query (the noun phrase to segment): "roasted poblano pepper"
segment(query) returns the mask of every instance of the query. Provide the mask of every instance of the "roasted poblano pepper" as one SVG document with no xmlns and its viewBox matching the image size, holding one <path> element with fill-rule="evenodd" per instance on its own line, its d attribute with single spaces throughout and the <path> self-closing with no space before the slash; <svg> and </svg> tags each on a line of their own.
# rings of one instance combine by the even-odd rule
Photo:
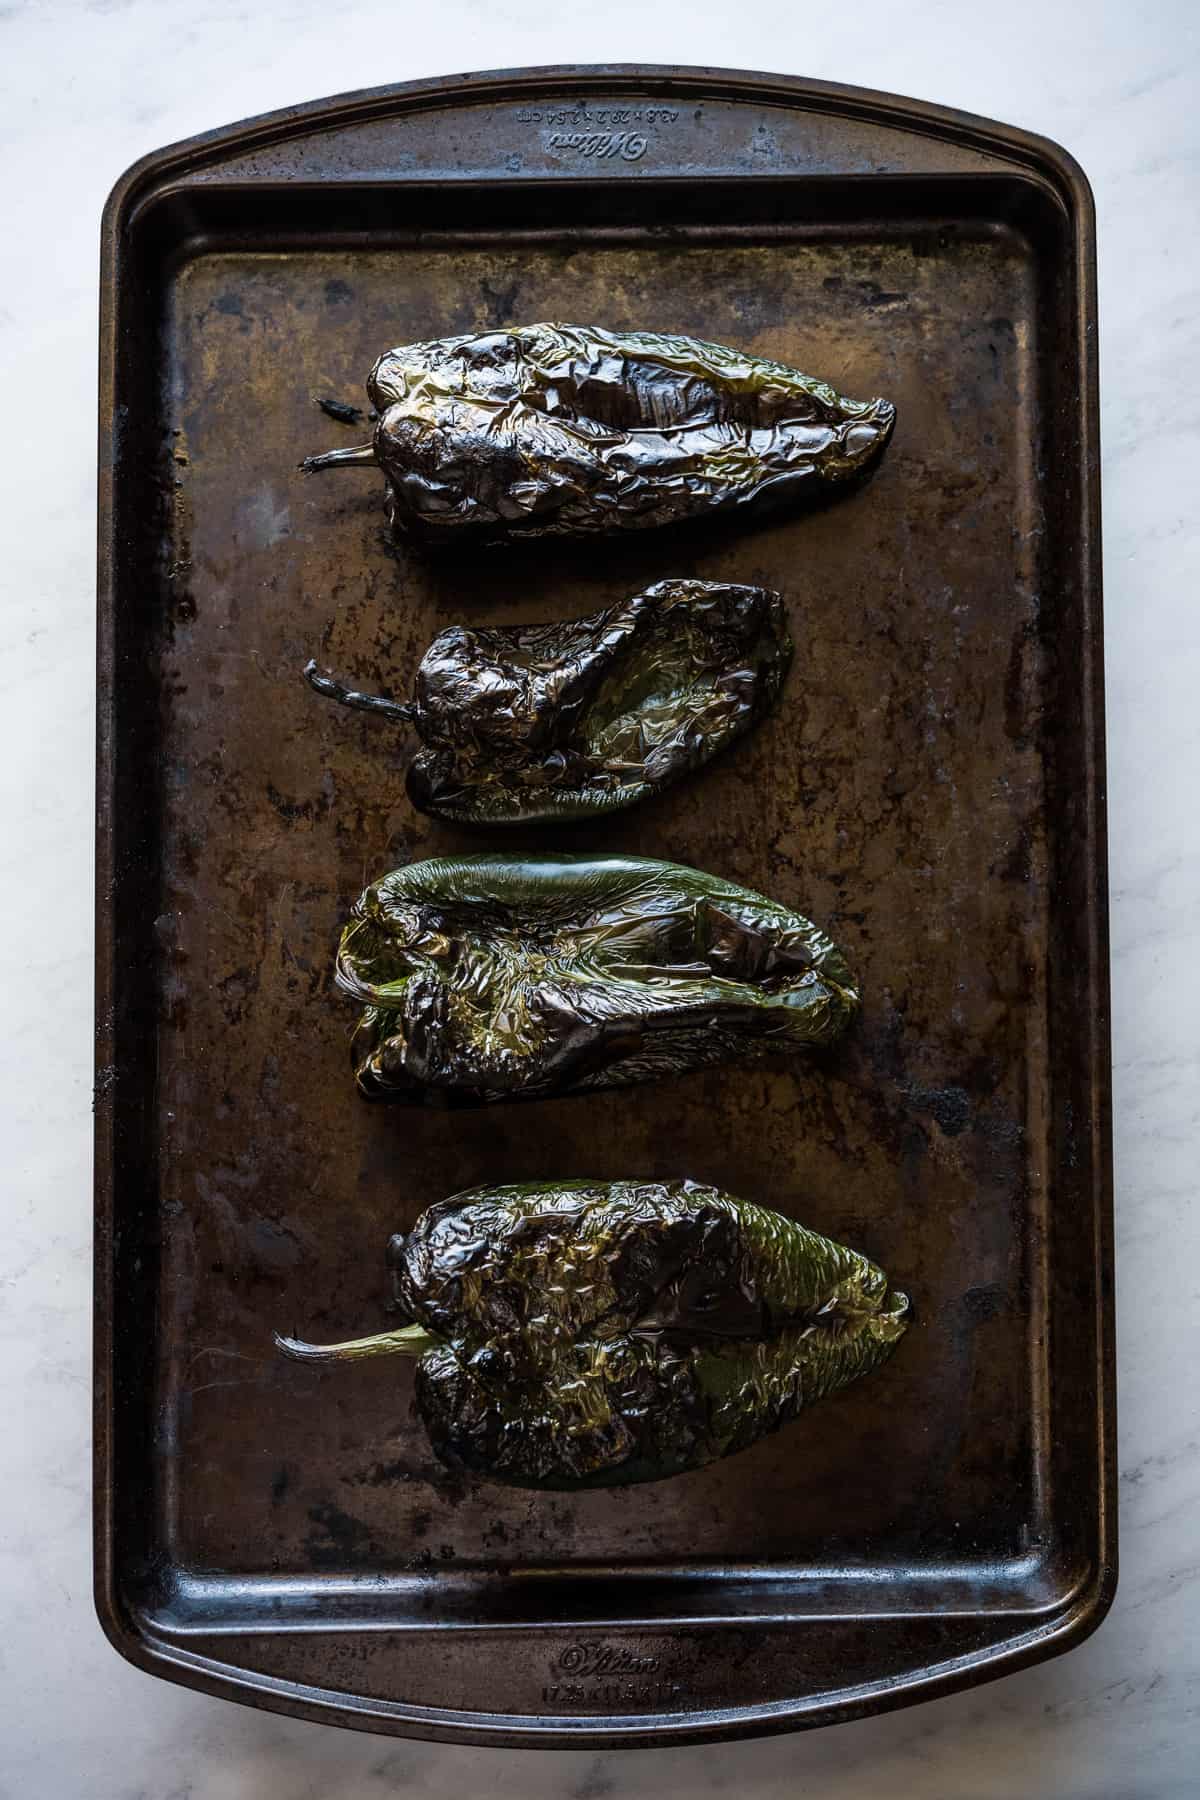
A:
<svg viewBox="0 0 1200 1800">
<path fill-rule="evenodd" d="M 460 822 L 498 824 L 578 818 L 627 806 L 700 766 L 756 722 L 777 697 L 792 651 L 781 597 L 761 588 L 691 580 L 667 580 L 621 604 L 574 622 L 470 630 L 455 626 L 438 635 L 418 669 L 415 701 L 405 703 L 353 691 L 308 665 L 304 672 L 315 689 L 346 704 L 414 725 L 424 745 L 408 770 L 407 791 L 418 809 Z"/>
<path fill-rule="evenodd" d="M 692 338 L 545 323 L 403 346 L 379 358 L 365 384 L 378 420 L 370 443 L 309 458 L 302 467 L 378 466 L 388 483 L 389 516 L 396 531 L 432 543 L 472 537 L 582 535 L 672 524 L 755 502 L 785 503 L 859 474 L 880 454 L 894 425 L 894 409 L 887 400 L 854 401 L 786 365 Z"/>
<path fill-rule="evenodd" d="M 365 890 L 341 939 L 336 972 L 339 985 L 367 1006 L 351 1046 L 358 1086 L 367 1097 L 468 1105 L 576 1092 L 638 1082 L 713 1064 L 829 1042 L 846 1026 L 859 1004 L 855 983 L 837 946 L 803 916 L 746 888 L 690 868 L 641 857 L 529 857 L 495 855 L 421 861 L 396 871 Z"/>
<path fill-rule="evenodd" d="M 389 1247 L 400 1313 L 414 1322 L 379 1335 L 323 1347 L 280 1338 L 281 1349 L 305 1361 L 328 1362 L 399 1353 L 417 1357 L 416 1402 L 438 1458 L 495 1480 L 539 1488 L 584 1488 L 655 1480 L 697 1468 L 748 1446 L 883 1361 L 907 1327 L 908 1301 L 868 1259 L 779 1215 L 712 1188 L 684 1183 L 569 1183 L 473 1190 L 434 1206 Z"/>
</svg>

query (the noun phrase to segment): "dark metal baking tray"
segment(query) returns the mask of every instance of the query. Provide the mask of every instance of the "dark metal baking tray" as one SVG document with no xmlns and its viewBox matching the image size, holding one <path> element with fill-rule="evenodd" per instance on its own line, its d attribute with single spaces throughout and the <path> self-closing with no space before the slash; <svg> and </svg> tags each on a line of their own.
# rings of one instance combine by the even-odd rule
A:
<svg viewBox="0 0 1200 1800">
<path fill-rule="evenodd" d="M 376 90 L 255 120 L 150 156 L 119 182 L 104 218 L 99 652 L 96 1553 L 99 1615 L 117 1648 L 143 1668 L 234 1699 L 366 1729 L 507 1744 L 628 1744 L 729 1736 L 843 1719 L 967 1685 L 1072 1646 L 1103 1617 L 1115 1584 L 1109 1095 L 1093 212 L 1086 180 L 1062 150 L 1024 133 L 911 101 L 773 76 L 623 67 L 496 74 Z M 781 710 L 705 775 L 603 825 L 505 840 L 648 853 L 696 863 L 800 905 L 844 942 L 866 993 L 862 1026 L 830 1061 L 710 1072 L 641 1090 L 455 1116 L 370 1109 L 354 1096 L 346 1057 L 351 1010 L 330 987 L 335 935 L 365 878 L 425 852 L 480 845 L 408 808 L 401 753 L 378 722 L 325 706 L 299 679 L 307 656 L 398 691 L 441 626 L 582 614 L 671 573 L 766 583 L 787 594 L 798 652 Z M 396 1363 L 312 1372 L 273 1355 L 274 1327 L 336 1338 L 383 1324 L 385 1238 L 433 1201 L 480 1181 L 633 1175 L 711 1180 L 864 1249 L 915 1299 L 917 1322 L 886 1369 L 728 1463 L 638 1490 L 544 1496 L 456 1478 L 433 1462 Z M 378 478 L 304 479 L 300 456 L 340 439 L 313 394 L 355 398 L 374 353 L 402 341 L 544 318 L 678 331 L 741 345 L 898 404 L 896 437 L 872 481 L 834 506 L 757 525 L 434 561 L 387 545 Z"/>
</svg>

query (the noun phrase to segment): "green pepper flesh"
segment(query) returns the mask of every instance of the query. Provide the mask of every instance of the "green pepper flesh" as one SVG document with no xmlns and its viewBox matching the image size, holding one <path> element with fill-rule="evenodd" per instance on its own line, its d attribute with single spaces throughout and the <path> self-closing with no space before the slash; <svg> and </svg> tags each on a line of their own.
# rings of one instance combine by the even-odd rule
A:
<svg viewBox="0 0 1200 1800">
<path fill-rule="evenodd" d="M 424 746 L 408 770 L 408 794 L 418 810 L 462 823 L 494 826 L 580 819 L 630 806 L 703 765 L 760 719 L 780 692 L 792 650 L 781 596 L 758 587 L 692 580 L 668 580 L 599 613 L 572 622 L 471 630 L 455 626 L 438 635 L 420 665 L 412 704 L 354 691 L 307 665 L 305 674 L 315 688 L 342 703 L 415 726 Z"/>
<path fill-rule="evenodd" d="M 367 1098 L 468 1105 L 573 1093 L 642 1081 L 729 1061 L 829 1043 L 846 1027 L 860 1003 L 856 986 L 838 946 L 804 916 L 746 888 L 691 868 L 639 857 L 530 857 L 491 855 L 419 862 L 400 869 L 365 890 L 342 937 L 336 968 L 337 983 L 366 1007 L 351 1046 L 358 1088 Z"/>
<path fill-rule="evenodd" d="M 664 526 L 753 505 L 776 507 L 852 480 L 879 458 L 893 429 L 896 412 L 888 400 L 853 401 L 785 364 L 683 336 L 543 323 L 402 346 L 378 359 L 366 384 L 378 421 L 371 443 L 306 459 L 304 469 L 377 465 L 387 478 L 389 515 L 395 531 L 430 545 L 472 539 L 592 534 Z"/>
<path fill-rule="evenodd" d="M 414 1322 L 399 1330 L 324 1348 L 280 1338 L 281 1348 L 301 1360 L 332 1362 L 399 1353 L 417 1357 L 416 1403 L 439 1459 L 494 1480 L 541 1488 L 586 1488 L 656 1480 L 697 1468 L 747 1447 L 885 1360 L 908 1325 L 908 1300 L 868 1258 L 775 1213 L 704 1185 L 683 1183 L 552 1183 L 473 1190 L 428 1209 L 405 1240 L 393 1239 L 397 1300 Z"/>
</svg>

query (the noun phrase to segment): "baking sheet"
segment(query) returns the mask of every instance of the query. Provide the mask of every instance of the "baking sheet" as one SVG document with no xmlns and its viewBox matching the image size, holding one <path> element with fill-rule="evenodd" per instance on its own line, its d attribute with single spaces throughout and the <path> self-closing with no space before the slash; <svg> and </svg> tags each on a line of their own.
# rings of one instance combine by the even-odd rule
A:
<svg viewBox="0 0 1200 1800">
<path fill-rule="evenodd" d="M 934 109 L 777 78 L 625 70 L 546 72 L 383 90 L 214 134 L 139 165 L 113 195 L 105 226 L 100 643 L 97 1562 L 100 1615 L 122 1652 L 158 1672 L 259 1704 L 383 1730 L 501 1742 L 644 1742 L 822 1723 L 981 1678 L 1068 1645 L 1102 1617 L 1114 1580 L 1106 981 L 1090 198 L 1080 175 L 1054 147 Z M 706 1470 L 633 1490 L 545 1496 L 453 1476 L 433 1460 L 398 1364 L 315 1372 L 277 1358 L 271 1331 L 350 1337 L 385 1323 L 384 1243 L 435 1199 L 482 1182 L 636 1175 L 711 1181 L 863 1249 L 914 1299 L 916 1323 L 887 1367 L 749 1451 Z M 364 1106 L 347 1069 L 353 1009 L 331 986 L 336 935 L 365 880 L 425 853 L 550 846 L 641 853 L 696 864 L 799 906 L 841 941 L 864 987 L 864 1016 L 846 1044 L 822 1060 L 711 1071 L 643 1089 L 454 1116 Z M 546 318 L 683 332 L 772 356 L 899 407 L 894 441 L 868 484 L 824 508 L 755 525 L 431 558 L 388 542 L 378 475 L 300 476 L 302 455 L 354 437 L 318 412 L 314 394 L 356 400 L 375 354 L 405 341 Z M 798 651 L 780 708 L 703 775 L 603 824 L 480 837 L 414 814 L 404 796 L 405 745 L 386 725 L 327 706 L 299 678 L 309 655 L 369 687 L 403 694 L 427 642 L 443 627 L 583 615 L 672 574 L 760 583 L 785 593 Z"/>
</svg>

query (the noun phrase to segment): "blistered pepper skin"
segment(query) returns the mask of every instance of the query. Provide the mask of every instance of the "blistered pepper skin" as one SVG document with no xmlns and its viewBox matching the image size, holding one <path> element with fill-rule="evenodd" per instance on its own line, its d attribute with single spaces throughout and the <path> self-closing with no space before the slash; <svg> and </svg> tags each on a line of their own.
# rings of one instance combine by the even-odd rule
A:
<svg viewBox="0 0 1200 1800">
<path fill-rule="evenodd" d="M 472 1190 L 428 1209 L 408 1236 L 389 1245 L 399 1311 L 412 1323 L 374 1336 L 324 1347 L 278 1338 L 281 1349 L 299 1360 L 322 1363 L 393 1354 L 417 1357 L 416 1401 L 436 1455 L 450 1466 L 511 1485 L 549 1489 L 579 1489 L 658 1480 L 692 1470 L 746 1448 L 887 1359 L 908 1325 L 908 1300 L 868 1258 L 771 1211 L 694 1182 L 642 1183 L 553 1183 Z"/>
<path fill-rule="evenodd" d="M 860 1004 L 856 984 L 837 945 L 803 916 L 746 888 L 694 869 L 641 857 L 529 857 L 494 855 L 423 861 L 400 869 L 365 890 L 340 941 L 337 983 L 366 1007 L 350 1050 L 359 1090 L 368 1098 L 441 1105 L 474 1105 L 541 1098 L 640 1082 L 717 1064 L 827 1044 L 845 1028 Z"/>
<path fill-rule="evenodd" d="M 423 745 L 408 771 L 407 792 L 418 810 L 459 823 L 492 826 L 577 820 L 629 807 L 702 766 L 761 719 L 779 694 L 793 652 L 782 597 L 759 587 L 680 579 L 663 581 L 622 603 L 571 622 L 482 629 L 450 628 L 438 636 L 421 662 L 411 704 L 355 691 L 308 666 L 304 674 L 317 690 L 344 703 L 414 727 Z"/>
<path fill-rule="evenodd" d="M 856 402 L 787 365 L 688 337 L 544 323 L 402 346 L 378 358 L 366 385 L 378 422 L 369 444 L 307 458 L 304 469 L 373 465 L 387 478 L 389 517 L 396 534 L 428 545 L 546 535 L 581 536 L 668 526 L 724 512 L 792 504 L 864 473 L 881 454 L 894 427 L 895 411 L 885 398 Z"/>
</svg>

